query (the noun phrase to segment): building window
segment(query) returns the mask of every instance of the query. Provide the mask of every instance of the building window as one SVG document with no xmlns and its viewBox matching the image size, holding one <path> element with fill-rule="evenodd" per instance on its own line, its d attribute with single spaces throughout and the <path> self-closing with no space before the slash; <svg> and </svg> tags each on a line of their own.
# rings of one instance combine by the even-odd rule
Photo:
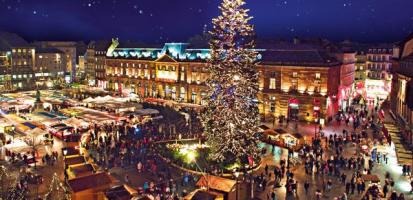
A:
<svg viewBox="0 0 413 200">
<path fill-rule="evenodd" d="M 192 92 L 191 98 L 191 102 L 194 103 L 196 103 L 196 98 L 197 94 L 194 92 Z"/>
<path fill-rule="evenodd" d="M 185 73 L 183 72 L 181 72 L 181 75 L 180 79 L 181 81 L 185 81 Z"/>
<path fill-rule="evenodd" d="M 275 103 L 276 102 L 272 101 L 270 103 L 270 110 L 273 114 L 275 111 Z"/>
<path fill-rule="evenodd" d="M 296 79 L 292 79 L 291 89 L 293 90 L 297 90 L 298 88 L 298 80 Z"/>
<path fill-rule="evenodd" d="M 274 78 L 270 78 L 270 82 L 269 89 L 276 89 L 276 79 Z"/>
<path fill-rule="evenodd" d="M 293 72 L 293 77 L 296 78 L 298 77 L 298 73 L 297 72 Z"/>
<path fill-rule="evenodd" d="M 321 74 L 320 73 L 316 73 L 316 76 L 315 74 L 316 79 L 321 79 Z"/>
</svg>

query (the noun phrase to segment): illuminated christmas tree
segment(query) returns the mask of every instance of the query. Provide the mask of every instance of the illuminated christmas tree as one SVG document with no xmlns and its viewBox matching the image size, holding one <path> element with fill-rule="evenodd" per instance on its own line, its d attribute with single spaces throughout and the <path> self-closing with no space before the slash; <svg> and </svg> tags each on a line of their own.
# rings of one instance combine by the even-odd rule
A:
<svg viewBox="0 0 413 200">
<path fill-rule="evenodd" d="M 210 65 L 209 69 L 210 73 L 210 77 L 207 81 L 208 90 L 207 101 L 207 107 L 202 117 L 205 132 L 207 136 L 208 143 L 211 147 L 211 158 L 219 162 L 230 163 L 236 161 L 240 161 L 244 163 L 250 158 L 257 158 L 258 154 L 257 139 L 254 135 L 257 131 L 259 123 L 259 117 L 257 105 L 255 100 L 258 92 L 258 73 L 254 65 L 258 54 L 253 50 L 255 47 L 253 26 L 248 23 L 251 18 L 247 15 L 248 9 L 243 8 L 245 2 L 242 0 L 224 0 L 220 7 L 223 14 L 213 20 L 213 29 L 210 33 L 211 37 L 210 45 L 211 51 Z"/>
<path fill-rule="evenodd" d="M 61 182 L 57 174 L 55 173 L 52 178 L 52 180 L 49 186 L 49 190 L 46 194 L 44 198 L 46 200 L 52 200 L 57 199 L 66 200 L 70 200 L 71 198 L 70 193 L 68 190 L 68 189 L 63 182 Z"/>
</svg>

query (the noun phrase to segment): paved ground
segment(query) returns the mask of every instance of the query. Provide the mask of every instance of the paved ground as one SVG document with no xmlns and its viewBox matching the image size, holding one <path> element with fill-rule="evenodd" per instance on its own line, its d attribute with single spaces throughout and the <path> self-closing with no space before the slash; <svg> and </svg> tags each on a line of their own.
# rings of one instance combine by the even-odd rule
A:
<svg viewBox="0 0 413 200">
<path fill-rule="evenodd" d="M 326 176 L 305 175 L 305 171 L 303 166 L 299 166 L 292 169 L 298 182 L 298 190 L 297 195 L 286 197 L 285 187 L 275 188 L 277 199 L 314 199 L 314 194 L 316 189 L 321 189 L 321 185 L 323 178 L 326 182 L 330 178 L 333 182 L 333 190 L 327 191 L 323 194 L 324 199 L 332 199 L 336 196 L 342 195 L 344 191 L 344 186 L 338 182 L 337 178 Z M 389 149 L 389 160 L 388 164 L 376 164 L 372 173 L 379 176 L 383 186 L 384 180 L 384 174 L 388 171 L 396 182 L 394 190 L 405 193 L 407 199 L 413 199 L 413 195 L 408 193 L 410 190 L 410 183 L 407 177 L 401 176 L 401 167 L 397 165 L 397 161 L 394 155 L 394 150 L 391 146 Z M 138 173 L 134 166 L 130 166 L 125 168 L 111 168 L 110 173 L 124 183 L 126 173 L 129 177 L 129 184 L 136 188 L 143 186 L 144 182 L 151 181 L 158 182 L 158 177 L 148 172 Z M 40 164 L 34 171 L 43 175 L 45 179 L 44 183 L 38 187 L 37 185 L 30 185 L 31 191 L 28 199 L 32 199 L 39 194 L 43 196 L 49 188 L 52 175 L 56 172 L 63 180 L 63 164 L 61 156 L 58 162 L 55 166 L 45 166 Z M 287 157 L 287 150 L 276 147 L 272 153 L 272 147 L 265 144 L 268 153 L 264 158 L 264 165 L 270 166 L 270 172 L 274 166 L 279 165 L 280 160 Z M 297 131 L 310 139 L 314 134 L 315 128 L 314 124 L 308 123 L 288 124 L 276 124 L 277 127 L 280 126 L 292 131 Z M 343 129 L 351 130 L 352 128 L 344 125 L 340 125 L 336 123 L 332 123 L 323 129 L 324 135 L 341 134 Z M 173 168 L 169 167 L 169 169 L 176 183 L 179 193 L 185 190 L 190 192 L 193 188 L 193 186 L 182 187 L 181 182 L 182 172 Z M 251 193 L 251 183 L 245 183 L 240 186 L 239 190 L 240 199 L 250 199 Z M 56 151 L 60 153 L 60 149 L 63 145 L 59 140 L 55 140 L 55 145 L 51 146 L 45 146 L 41 147 L 41 155 L 47 152 Z M 273 181 L 270 181 L 267 188 L 264 192 L 254 191 L 254 196 L 258 199 L 267 199 L 267 195 L 273 190 Z M 344 156 L 350 156 L 355 154 L 355 148 L 354 144 L 347 144 L 345 148 Z M 306 179 L 310 181 L 310 192 L 306 194 L 303 187 L 303 183 Z M 356 194 L 349 196 L 349 199 L 358 199 L 360 196 Z M 351 171 L 344 171 L 350 178 Z M 259 174 L 262 173 L 263 169 L 255 173 Z M 266 124 L 271 128 L 273 124 Z M 385 120 L 391 120 L 387 116 Z M 163 165 L 160 167 L 167 167 L 169 166 Z M 330 152 L 326 152 L 327 157 Z M 283 185 L 286 180 L 282 180 Z"/>
</svg>

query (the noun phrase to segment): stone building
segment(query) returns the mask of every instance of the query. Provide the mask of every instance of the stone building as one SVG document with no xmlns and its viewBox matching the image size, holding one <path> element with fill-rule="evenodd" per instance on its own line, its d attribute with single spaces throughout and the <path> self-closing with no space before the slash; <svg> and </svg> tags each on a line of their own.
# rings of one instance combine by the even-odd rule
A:
<svg viewBox="0 0 413 200">
<path fill-rule="evenodd" d="M 32 43 L 36 46 L 42 48 L 55 48 L 65 53 L 64 59 L 66 64 L 65 71 L 65 81 L 70 82 L 74 81 L 76 77 L 76 63 L 77 55 L 76 51 L 77 47 L 77 42 L 71 41 L 40 41 Z"/>
<path fill-rule="evenodd" d="M 12 91 L 16 90 L 29 89 L 33 88 L 33 77 L 34 79 L 33 70 L 34 62 L 35 48 L 24 40 L 24 39 L 13 33 L 4 32 L 0 32 L 0 91 Z"/>
<path fill-rule="evenodd" d="M 389 45 L 383 45 L 379 46 L 368 48 L 366 67 L 367 65 L 366 74 L 365 84 L 366 96 L 366 101 L 371 105 L 379 105 L 380 103 L 388 98 L 391 88 L 392 75 L 390 71 L 392 67 L 392 63 L 391 61 L 393 53 L 393 48 Z"/>
<path fill-rule="evenodd" d="M 412 133 L 413 127 L 413 34 L 400 44 L 400 47 L 396 47 L 395 50 L 398 54 L 395 61 L 397 68 L 396 66 L 393 70 L 394 75 L 392 80 L 391 101 L 391 109 L 399 125 L 401 125 L 404 138 L 409 144 L 413 144 L 413 137 Z"/>
<path fill-rule="evenodd" d="M 284 118 L 294 120 L 316 121 L 330 117 L 348 106 L 351 100 L 354 84 L 354 73 L 355 53 L 351 52 L 331 53 L 322 48 L 296 44 L 284 44 L 268 49 L 258 49 L 257 69 L 260 74 L 260 92 L 257 98 L 261 115 L 268 118 Z M 163 48 L 135 48 L 131 47 L 125 48 L 119 47 L 113 48 L 107 52 L 105 72 L 105 83 L 98 86 L 123 94 L 128 93 L 134 93 L 146 98 L 157 98 L 168 99 L 180 102 L 185 102 L 197 104 L 205 104 L 206 90 L 205 82 L 209 75 L 206 61 L 209 56 L 209 49 L 191 49 L 187 43 L 166 43 Z"/>
<path fill-rule="evenodd" d="M 64 59 L 65 53 L 55 48 L 36 48 L 36 55 L 35 64 L 33 69 L 36 83 L 36 86 L 43 87 L 51 88 L 54 86 L 63 84 L 64 82 L 66 63 L 65 64 L 66 59 Z"/>
</svg>

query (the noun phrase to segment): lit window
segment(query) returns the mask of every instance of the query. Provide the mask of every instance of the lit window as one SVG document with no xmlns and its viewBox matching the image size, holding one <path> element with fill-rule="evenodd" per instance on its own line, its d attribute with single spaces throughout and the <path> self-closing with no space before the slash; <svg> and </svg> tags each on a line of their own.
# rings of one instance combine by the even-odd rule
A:
<svg viewBox="0 0 413 200">
<path fill-rule="evenodd" d="M 41 55 L 39 55 L 40 60 L 42 58 L 44 57 Z"/>
<path fill-rule="evenodd" d="M 276 106 L 275 102 L 270 102 L 270 112 L 274 113 L 275 111 L 275 104 Z"/>
<path fill-rule="evenodd" d="M 270 82 L 269 89 L 276 89 L 276 79 L 274 78 L 270 78 Z"/>
<path fill-rule="evenodd" d="M 321 74 L 320 73 L 316 73 L 315 77 L 316 75 L 316 79 L 321 79 Z"/>
<path fill-rule="evenodd" d="M 291 89 L 296 90 L 297 90 L 298 82 L 297 84 L 297 79 L 292 79 L 291 85 L 292 83 L 291 88 Z"/>
<path fill-rule="evenodd" d="M 293 72 L 293 76 L 294 78 L 298 77 L 298 73 L 297 72 Z"/>
</svg>

